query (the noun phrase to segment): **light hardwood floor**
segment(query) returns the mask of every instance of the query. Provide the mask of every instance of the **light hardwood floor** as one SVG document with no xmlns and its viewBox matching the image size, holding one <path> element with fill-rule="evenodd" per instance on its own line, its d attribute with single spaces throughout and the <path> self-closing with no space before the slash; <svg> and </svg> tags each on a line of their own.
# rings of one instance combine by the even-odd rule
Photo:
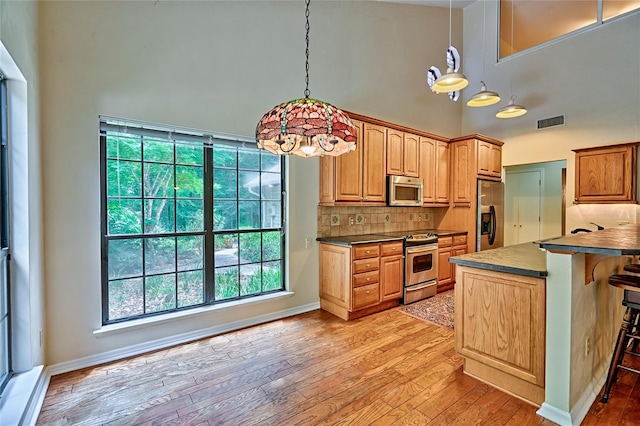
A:
<svg viewBox="0 0 640 426">
<path fill-rule="evenodd" d="M 353 321 L 347 322 L 323 311 L 316 311 L 120 361 L 52 377 L 37 424 L 44 425 L 285 425 L 503 425 L 554 424 L 535 415 L 536 408 L 463 374 L 461 358 L 455 354 L 453 331 L 405 315 L 396 308 Z M 640 419 L 637 409 L 624 408 L 635 400 L 635 407 L 639 407 L 640 385 L 635 386 L 633 375 L 622 372 L 608 406 L 595 404 L 584 424 L 639 424 L 624 421 Z"/>
</svg>

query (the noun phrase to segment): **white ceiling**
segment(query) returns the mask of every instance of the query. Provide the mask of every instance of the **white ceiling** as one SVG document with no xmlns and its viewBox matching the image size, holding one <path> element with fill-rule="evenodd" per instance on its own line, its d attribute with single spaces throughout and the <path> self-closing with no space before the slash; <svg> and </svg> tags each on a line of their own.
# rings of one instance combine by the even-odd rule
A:
<svg viewBox="0 0 640 426">
<path fill-rule="evenodd" d="M 377 1 L 398 3 L 413 4 L 442 7 L 449 7 L 450 1 L 448 0 L 379 0 Z M 477 0 L 451 0 L 451 5 L 454 8 L 459 8 L 461 9 L 475 2 Z"/>
</svg>

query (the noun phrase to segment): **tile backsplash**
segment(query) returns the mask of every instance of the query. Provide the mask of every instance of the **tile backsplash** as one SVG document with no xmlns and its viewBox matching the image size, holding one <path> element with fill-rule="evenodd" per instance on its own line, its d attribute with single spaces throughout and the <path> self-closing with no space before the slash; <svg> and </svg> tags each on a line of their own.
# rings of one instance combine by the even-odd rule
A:
<svg viewBox="0 0 640 426">
<path fill-rule="evenodd" d="M 317 223 L 318 237 L 372 234 L 377 233 L 434 228 L 434 209 L 430 208 L 404 207 L 338 206 L 317 206 Z"/>
</svg>

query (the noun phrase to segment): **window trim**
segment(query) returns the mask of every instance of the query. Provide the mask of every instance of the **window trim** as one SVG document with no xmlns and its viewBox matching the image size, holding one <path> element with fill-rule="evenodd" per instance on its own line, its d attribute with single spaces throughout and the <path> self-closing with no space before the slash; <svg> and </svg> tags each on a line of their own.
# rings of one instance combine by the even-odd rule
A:
<svg viewBox="0 0 640 426">
<path fill-rule="evenodd" d="M 7 352 L 6 354 L 7 370 L 5 375 L 0 377 L 0 395 L 8 384 L 13 374 L 13 368 L 12 331 L 13 323 L 12 319 L 11 298 L 12 294 L 11 289 L 10 221 L 9 192 L 9 155 L 7 82 L 2 73 L 0 71 L 0 184 L 0 251 L 5 260 L 6 264 L 4 271 L 0 270 L 0 274 L 6 272 L 4 283 L 5 300 L 7 312 L 7 329 L 6 342 L 0 342 L 5 348 Z"/>
<path fill-rule="evenodd" d="M 254 229 L 244 229 L 214 230 L 213 203 L 214 146 L 227 145 L 237 150 L 254 149 L 255 142 L 247 138 L 218 133 L 208 132 L 119 119 L 105 116 L 99 116 L 100 132 L 99 138 L 100 146 L 101 238 L 101 287 L 102 327 L 107 329 L 115 325 L 161 318 L 155 322 L 162 321 L 162 317 L 171 317 L 183 312 L 190 316 L 190 311 L 199 310 L 210 310 L 214 306 L 218 307 L 244 301 L 256 300 L 272 294 L 288 294 L 287 265 L 288 244 L 287 232 L 288 226 L 286 222 L 288 203 L 286 199 L 287 169 L 285 158 L 280 156 L 280 181 L 281 195 L 279 199 L 281 215 L 280 226 L 276 228 L 262 228 L 262 207 L 260 207 L 261 227 Z M 149 312 L 117 319 L 109 319 L 109 288 L 108 245 L 109 241 L 132 238 L 132 234 L 108 235 L 108 166 L 107 131 L 135 134 L 142 137 L 159 137 L 163 139 L 172 139 L 172 134 L 178 135 L 179 143 L 203 148 L 203 230 L 194 232 L 173 230 L 174 232 L 147 234 L 144 228 L 134 237 L 143 240 L 164 237 L 176 238 L 193 235 L 202 236 L 204 252 L 203 267 L 203 303 L 153 312 Z M 214 247 L 216 235 L 227 234 L 234 234 L 238 236 L 248 233 L 255 233 L 261 235 L 266 232 L 280 232 L 280 258 L 269 261 L 260 259 L 260 265 L 274 261 L 280 262 L 280 288 L 221 300 L 215 300 L 215 282 Z M 236 265 L 239 274 L 244 262 Z M 236 162 L 235 171 L 243 171 Z M 256 149 L 261 156 L 269 153 Z M 243 201 L 236 196 L 235 203 Z M 173 168 L 177 165 L 174 155 Z M 142 271 L 142 278 L 148 276 Z M 260 167 L 259 173 L 265 173 Z M 142 156 L 139 162 L 144 163 Z M 181 272 L 177 268 L 174 273 Z M 256 201 L 261 202 L 262 197 Z"/>
</svg>

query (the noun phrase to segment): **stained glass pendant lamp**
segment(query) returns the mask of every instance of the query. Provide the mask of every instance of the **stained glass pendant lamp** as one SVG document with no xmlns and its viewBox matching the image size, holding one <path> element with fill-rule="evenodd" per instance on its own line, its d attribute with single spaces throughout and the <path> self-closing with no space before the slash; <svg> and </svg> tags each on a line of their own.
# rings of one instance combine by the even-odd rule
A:
<svg viewBox="0 0 640 426">
<path fill-rule="evenodd" d="M 275 154 L 293 154 L 305 157 L 314 157 L 323 155 L 338 156 L 356 149 L 356 130 L 350 119 L 344 112 L 332 105 L 322 101 L 310 98 L 309 81 L 309 10 L 310 0 L 306 0 L 306 73 L 304 98 L 294 100 L 277 105 L 263 116 L 256 127 L 256 139 L 258 148 L 263 149 Z"/>
</svg>

